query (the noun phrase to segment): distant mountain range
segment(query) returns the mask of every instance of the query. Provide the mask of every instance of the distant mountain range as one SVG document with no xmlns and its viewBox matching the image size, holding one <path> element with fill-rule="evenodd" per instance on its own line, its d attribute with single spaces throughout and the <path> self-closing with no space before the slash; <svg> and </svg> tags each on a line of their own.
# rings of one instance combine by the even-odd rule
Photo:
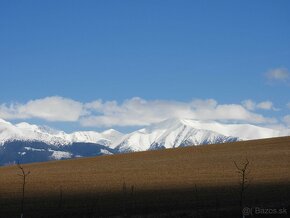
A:
<svg viewBox="0 0 290 218">
<path fill-rule="evenodd" d="M 0 165 L 4 165 L 17 162 L 25 163 L 64 159 L 121 153 L 178 147 L 196 145 L 212 144 L 230 142 L 253 139 L 275 137 L 286 135 L 290 135 L 290 131 L 286 132 L 256 126 L 248 124 L 224 124 L 216 122 L 209 122 L 184 119 L 170 119 L 127 134 L 120 133 L 112 128 L 101 133 L 93 131 L 82 131 L 74 132 L 69 134 L 62 131 L 58 131 L 47 127 L 39 126 L 23 122 L 15 125 L 0 118 Z"/>
</svg>

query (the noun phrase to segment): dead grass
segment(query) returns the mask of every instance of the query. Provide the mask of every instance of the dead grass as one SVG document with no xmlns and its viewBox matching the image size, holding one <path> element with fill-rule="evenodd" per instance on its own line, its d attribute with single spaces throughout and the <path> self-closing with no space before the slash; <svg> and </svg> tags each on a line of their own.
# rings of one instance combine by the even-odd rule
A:
<svg viewBox="0 0 290 218">
<path fill-rule="evenodd" d="M 290 184 L 290 137 L 277 138 L 249 141 L 196 147 L 191 147 L 154 151 L 150 151 L 89 158 L 83 158 L 72 160 L 45 162 L 23 165 L 25 169 L 31 171 L 27 181 L 27 187 L 26 192 L 28 197 L 39 196 L 58 196 L 61 185 L 64 195 L 72 195 L 84 193 L 108 193 L 121 192 L 124 181 L 129 188 L 132 184 L 138 192 L 159 190 L 193 190 L 194 186 L 206 188 L 223 187 L 233 187 L 237 185 L 239 180 L 233 161 L 242 162 L 247 158 L 250 162 L 249 169 L 251 170 L 250 177 L 252 187 L 259 187 L 259 185 L 269 185 Z M 17 176 L 18 170 L 16 166 L 0 167 L 0 199 L 7 199 L 16 198 L 20 197 L 21 179 Z"/>
<path fill-rule="evenodd" d="M 269 139 L 224 144 L 182 148 L 134 153 L 61 161 L 30 164 L 24 165 L 25 169 L 30 170 L 31 174 L 28 179 L 27 188 L 27 193 L 47 192 L 51 193 L 59 191 L 60 185 L 68 192 L 73 192 L 119 190 L 124 182 L 131 184 L 142 190 L 151 189 L 182 188 L 191 187 L 195 185 L 209 186 L 230 185 L 236 184 L 238 180 L 233 161 L 242 162 L 246 157 L 250 161 L 250 165 L 252 182 L 256 184 L 263 183 L 269 183 L 290 182 L 290 137 L 285 137 L 281 138 Z M 16 166 L 0 167 L 0 192 L 2 196 L 18 194 L 21 182 L 21 178 L 17 177 L 18 170 Z"/>
</svg>

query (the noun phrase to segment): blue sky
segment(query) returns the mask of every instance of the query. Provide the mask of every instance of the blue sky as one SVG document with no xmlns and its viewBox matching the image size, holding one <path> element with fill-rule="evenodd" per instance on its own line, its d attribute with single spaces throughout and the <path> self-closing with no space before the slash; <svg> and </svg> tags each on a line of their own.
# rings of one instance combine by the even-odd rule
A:
<svg viewBox="0 0 290 218">
<path fill-rule="evenodd" d="M 215 106 L 210 102 L 208 107 L 216 107 L 230 105 L 240 106 L 253 115 L 263 116 L 266 120 L 256 122 L 262 125 L 290 125 L 290 108 L 286 106 L 290 101 L 289 71 L 290 67 L 290 2 L 285 0 L 235 1 L 155 1 L 64 1 L 7 1 L 0 2 L 0 80 L 1 84 L 0 103 L 0 118 L 15 122 L 26 121 L 49 125 L 67 130 L 116 127 L 129 128 L 148 124 L 158 120 L 159 111 L 164 111 L 164 105 L 171 108 L 171 112 L 165 111 L 168 117 L 175 116 L 180 104 L 189 108 L 196 107 L 196 100 L 208 103 L 210 99 L 216 102 Z M 72 109 L 77 108 L 71 117 L 60 118 L 65 111 L 61 111 L 63 102 Z M 194 115 L 186 113 L 182 110 L 178 115 L 196 119 L 205 116 L 194 111 Z M 242 119 L 238 116 L 228 120 L 234 122 L 249 122 L 254 119 L 249 115 Z M 140 110 L 133 118 L 124 113 Z M 224 116 L 218 115 L 209 119 L 227 120 Z M 52 110 L 42 114 L 34 110 L 44 111 L 43 106 Z M 251 107 L 244 102 L 250 99 L 255 106 Z M 145 112 L 144 121 L 135 120 Z M 59 115 L 49 114 L 58 110 Z M 92 105 L 97 102 L 101 102 L 101 106 Z M 268 117 L 277 121 L 269 121 Z M 153 113 L 149 108 L 155 108 Z M 124 125 L 117 125 L 121 121 Z"/>
</svg>

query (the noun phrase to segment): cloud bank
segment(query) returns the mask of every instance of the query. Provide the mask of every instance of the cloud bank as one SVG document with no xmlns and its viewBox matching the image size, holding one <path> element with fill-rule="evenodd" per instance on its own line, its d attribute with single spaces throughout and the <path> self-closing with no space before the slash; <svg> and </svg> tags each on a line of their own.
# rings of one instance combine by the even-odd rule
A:
<svg viewBox="0 0 290 218">
<path fill-rule="evenodd" d="M 17 103 L 5 104 L 0 104 L 0 118 L 7 119 L 24 119 L 35 118 L 42 119 L 48 121 L 78 121 L 81 116 L 85 113 L 82 103 L 69 99 L 56 96 L 51 97 L 47 97 L 42 99 L 31 100 L 24 104 Z"/>
<path fill-rule="evenodd" d="M 66 98 L 57 96 L 53 96 L 40 99 L 32 100 L 25 103 L 6 103 L 0 104 L 0 118 L 9 120 L 22 119 L 30 119 L 35 118 L 47 121 L 66 122 L 77 122 L 82 126 L 88 127 L 145 126 L 171 118 L 185 118 L 201 120 L 216 120 L 228 122 L 244 122 L 249 123 L 272 124 L 277 123 L 276 118 L 267 117 L 255 112 L 256 109 L 269 110 L 274 110 L 273 102 L 267 101 L 257 103 L 251 100 L 247 100 L 239 104 L 219 104 L 215 99 L 196 99 L 189 102 L 161 100 L 147 100 L 137 97 L 125 100 L 124 102 L 96 100 L 91 102 L 81 102 Z"/>
<path fill-rule="evenodd" d="M 265 101 L 257 103 L 250 99 L 243 101 L 242 104 L 245 108 L 251 111 L 258 110 L 256 109 L 265 110 L 272 110 L 277 111 L 278 109 L 274 107 L 273 103 L 270 101 Z"/>
</svg>

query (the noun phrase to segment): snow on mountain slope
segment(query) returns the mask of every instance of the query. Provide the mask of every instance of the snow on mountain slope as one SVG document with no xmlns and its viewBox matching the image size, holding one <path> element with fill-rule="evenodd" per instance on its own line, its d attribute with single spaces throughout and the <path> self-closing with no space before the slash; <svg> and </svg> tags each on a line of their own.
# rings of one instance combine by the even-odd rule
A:
<svg viewBox="0 0 290 218">
<path fill-rule="evenodd" d="M 290 134 L 290 131 L 286 132 L 281 132 L 281 131 L 268 128 L 261 127 L 249 124 L 224 124 L 212 121 L 201 121 L 185 119 L 182 119 L 181 122 L 185 125 L 190 126 L 197 129 L 206 129 L 212 131 L 214 131 L 220 134 L 227 136 L 237 137 L 243 140 L 259 139 L 264 138 L 276 137 L 288 135 Z"/>
<path fill-rule="evenodd" d="M 96 132 L 92 131 L 84 131 L 76 132 L 69 134 L 67 134 L 67 139 L 72 142 L 84 142 L 95 143 L 103 145 L 110 147 L 113 142 L 114 142 L 123 136 L 123 134 L 115 130 L 111 129 L 109 130 L 107 130 L 101 133 Z"/>
<path fill-rule="evenodd" d="M 54 141 L 52 137 L 49 137 L 39 131 L 36 125 L 31 125 L 26 123 L 22 123 L 15 125 L 12 124 L 3 120 L 0 120 L 0 144 L 2 144 L 6 142 L 6 141 L 19 140 L 27 140 L 29 141 L 38 139 L 40 141 L 50 141 L 51 145 Z"/>
<path fill-rule="evenodd" d="M 142 151 L 150 149 L 169 148 L 191 145 L 195 145 L 219 143 L 230 142 L 240 140 L 246 140 L 276 137 L 290 135 L 290 131 L 286 131 L 282 132 L 278 130 L 271 129 L 248 124 L 224 124 L 213 121 L 201 121 L 186 119 L 170 119 L 159 123 L 151 125 L 145 128 L 124 136 L 122 140 L 113 145 L 121 152 L 134 151 Z"/>
<path fill-rule="evenodd" d="M 69 145 L 76 142 L 93 143 L 108 146 L 112 144 L 117 140 L 123 136 L 123 134 L 115 130 L 111 129 L 100 133 L 92 131 L 81 131 L 68 134 L 64 132 L 51 129 L 47 127 L 38 126 L 23 122 L 15 125 L 1 119 L 0 120 L 0 144 L 4 145 L 3 144 L 8 141 L 13 141 L 17 140 L 22 141 L 39 141 L 44 142 L 51 145 L 59 145 L 57 146 Z"/>
<path fill-rule="evenodd" d="M 19 140 L 38 141 L 45 142 L 45 143 L 53 145 L 67 145 L 71 143 L 59 134 L 63 134 L 65 133 L 59 131 L 53 130 L 52 129 L 39 126 L 30 124 L 28 123 L 23 122 L 15 125 L 15 127 L 20 133 L 20 137 L 12 138 L 10 139 L 13 140 Z"/>
<path fill-rule="evenodd" d="M 85 131 L 81 131 L 68 134 L 62 131 L 58 131 L 47 127 L 33 125 L 24 122 L 14 125 L 4 120 L 0 119 L 0 165 L 4 165 L 8 163 L 12 163 L 19 160 L 23 163 L 39 162 L 52 160 L 112 154 L 120 152 L 140 151 L 196 145 L 231 142 L 239 140 L 245 140 L 274 137 L 290 135 L 290 130 L 280 131 L 248 124 L 224 124 L 212 121 L 201 121 L 185 119 L 171 119 L 163 121 L 125 135 L 115 130 L 110 129 L 103 132 Z"/>
<path fill-rule="evenodd" d="M 152 125 L 146 128 L 139 130 L 127 135 L 123 139 L 116 147 L 119 151 L 123 152 L 130 151 L 142 151 L 154 149 L 166 148 L 170 148 L 184 146 L 193 145 L 210 144 L 217 143 L 230 142 L 240 140 L 236 137 L 226 136 L 210 130 L 202 129 L 198 129 L 184 123 L 183 120 L 177 119 L 171 119 L 160 123 Z"/>
<path fill-rule="evenodd" d="M 92 143 L 106 146 L 108 148 L 118 150 L 119 152 L 136 151 L 143 151 L 152 149 L 169 148 L 191 145 L 196 145 L 218 143 L 229 142 L 233 141 L 275 137 L 286 135 L 290 135 L 290 131 L 282 131 L 257 126 L 248 124 L 224 124 L 213 121 L 201 121 L 186 119 L 170 119 L 124 135 L 116 130 L 110 129 L 100 133 L 93 131 L 81 131 L 68 134 L 62 131 L 58 131 L 45 127 L 29 124 L 24 122 L 14 125 L 4 120 L 0 119 L 0 145 L 13 140 L 24 141 L 40 141 L 50 145 L 61 146 L 70 145 L 74 143 Z"/>
</svg>

